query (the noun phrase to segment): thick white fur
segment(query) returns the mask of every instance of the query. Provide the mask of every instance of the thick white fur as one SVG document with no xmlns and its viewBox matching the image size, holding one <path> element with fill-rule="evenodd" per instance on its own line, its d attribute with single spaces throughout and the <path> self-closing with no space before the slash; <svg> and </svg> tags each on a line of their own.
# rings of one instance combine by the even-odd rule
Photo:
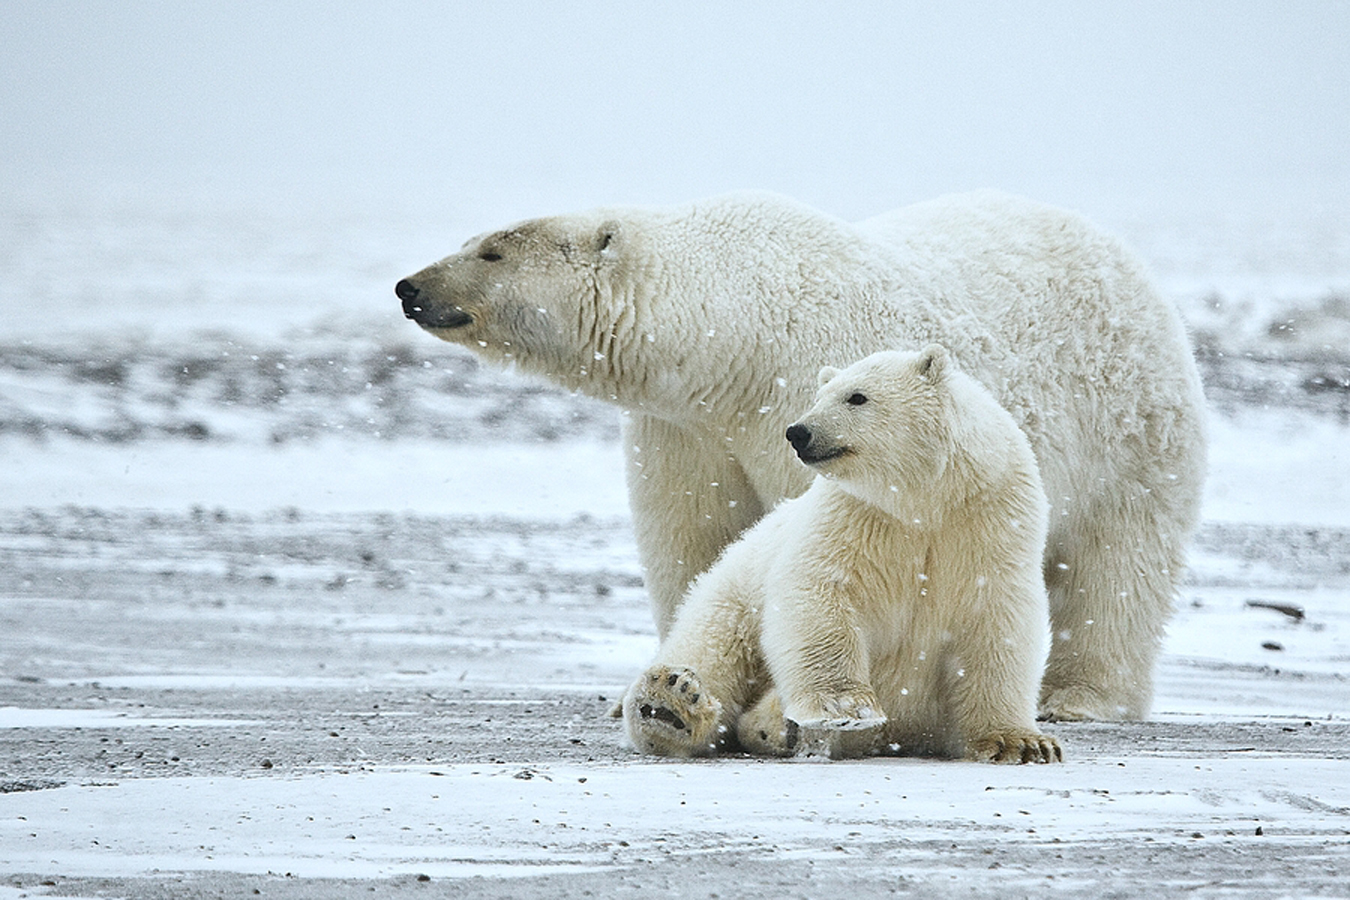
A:
<svg viewBox="0 0 1350 900">
<path fill-rule="evenodd" d="M 999 193 L 943 197 L 851 225 L 774 194 L 737 194 L 665 209 L 612 209 L 529 222 L 471 240 L 460 252 L 412 276 L 422 309 L 464 311 L 473 323 L 431 333 L 624 408 L 629 490 L 638 546 L 659 632 L 668 632 L 687 586 L 733 539 L 782 499 L 800 495 L 811 481 L 782 437 L 793 411 L 807 406 L 820 367 L 887 349 L 916 349 L 933 340 L 946 345 L 959 367 L 987 387 L 1025 432 L 1037 457 L 1052 513 L 1043 564 L 1054 629 L 1041 695 L 1041 715 L 1061 719 L 1143 717 L 1150 707 L 1154 663 L 1199 507 L 1205 452 L 1201 388 L 1182 325 L 1173 307 L 1158 297 L 1140 266 L 1119 244 L 1074 215 Z"/>
<path fill-rule="evenodd" d="M 983 387 L 950 367 L 945 350 L 933 345 L 921 354 L 878 352 L 841 372 L 826 368 L 816 403 L 798 425 L 812 435 L 809 452 L 832 454 L 812 462 L 819 476 L 802 497 L 778 505 L 696 580 L 653 664 L 628 691 L 623 705 L 626 727 L 635 747 L 664 755 L 708 755 L 734 734 L 749 749 L 780 754 L 799 749 L 812 737 L 828 755 L 855 755 L 882 750 L 1014 761 L 1058 759 L 1058 746 L 1035 730 L 1035 713 L 1048 627 L 1047 601 L 1040 568 L 1048 508 L 1027 439 Z M 769 683 L 777 688 L 779 704 L 741 720 L 743 713 L 763 704 Z"/>
</svg>

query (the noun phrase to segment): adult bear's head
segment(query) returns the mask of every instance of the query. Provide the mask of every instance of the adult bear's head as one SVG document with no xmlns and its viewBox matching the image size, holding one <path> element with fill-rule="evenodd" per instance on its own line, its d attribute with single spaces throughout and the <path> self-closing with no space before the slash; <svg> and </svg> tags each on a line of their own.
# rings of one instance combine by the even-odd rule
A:
<svg viewBox="0 0 1350 900">
<path fill-rule="evenodd" d="M 398 282 L 395 288 L 405 315 L 435 336 L 467 347 L 481 355 L 512 364 L 576 388 L 593 379 L 594 369 L 605 368 L 619 331 L 632 322 L 632 303 L 621 288 L 625 243 L 630 229 L 621 226 L 620 220 L 598 213 L 532 220 L 469 240 L 460 251 Z"/>
<path fill-rule="evenodd" d="M 508 363 L 574 391 L 671 420 L 706 417 L 720 403 L 729 417 L 778 403 L 784 362 L 814 351 L 819 340 L 809 323 L 825 309 L 841 309 L 859 300 L 857 282 L 871 278 L 869 244 L 841 222 L 778 195 L 746 191 L 668 207 L 614 207 L 528 221 L 470 240 L 459 252 L 399 282 L 395 289 L 405 314 L 435 336 L 459 344 L 488 359 Z M 770 370 L 753 362 L 760 347 L 774 345 Z M 793 394 L 807 387 L 801 376 L 792 376 Z M 804 339 L 808 346 L 797 352 L 792 343 Z"/>
</svg>

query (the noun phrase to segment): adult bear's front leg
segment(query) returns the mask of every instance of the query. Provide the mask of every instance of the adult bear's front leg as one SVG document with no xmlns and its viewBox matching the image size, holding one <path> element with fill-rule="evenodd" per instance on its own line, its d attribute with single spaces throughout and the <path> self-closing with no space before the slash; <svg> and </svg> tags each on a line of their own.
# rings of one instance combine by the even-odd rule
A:
<svg viewBox="0 0 1350 900">
<path fill-rule="evenodd" d="M 658 633 L 663 638 L 668 634 L 691 581 L 711 566 L 723 549 L 763 515 L 763 507 L 739 464 L 728 453 L 725 442 L 708 433 L 697 433 L 646 415 L 633 414 L 625 420 L 624 432 L 629 498 L 637 547 Z"/>
</svg>

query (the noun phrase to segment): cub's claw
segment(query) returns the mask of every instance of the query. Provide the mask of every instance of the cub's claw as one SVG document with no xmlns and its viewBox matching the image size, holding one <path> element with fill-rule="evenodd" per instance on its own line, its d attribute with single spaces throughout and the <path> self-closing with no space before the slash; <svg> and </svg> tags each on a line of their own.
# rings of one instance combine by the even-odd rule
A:
<svg viewBox="0 0 1350 900">
<path fill-rule="evenodd" d="M 1063 761 L 1063 752 L 1055 738 L 1030 731 L 1025 731 L 990 734 L 970 742 L 967 749 L 966 759 L 976 761 L 988 761 L 998 763 L 1050 763 Z"/>
</svg>

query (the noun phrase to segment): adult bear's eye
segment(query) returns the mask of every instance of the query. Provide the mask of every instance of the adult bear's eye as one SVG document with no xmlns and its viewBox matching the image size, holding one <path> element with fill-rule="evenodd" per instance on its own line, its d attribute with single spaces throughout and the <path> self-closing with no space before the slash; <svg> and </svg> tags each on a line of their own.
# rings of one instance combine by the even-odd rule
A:
<svg viewBox="0 0 1350 900">
<path fill-rule="evenodd" d="M 846 401 L 848 404 L 856 406 L 862 405 L 868 402 L 868 398 L 865 394 L 855 392 L 848 397 Z"/>
<path fill-rule="evenodd" d="M 501 254 L 490 251 L 484 251 L 479 254 L 479 259 L 484 261 L 493 262 L 501 260 L 502 258 Z"/>
</svg>

